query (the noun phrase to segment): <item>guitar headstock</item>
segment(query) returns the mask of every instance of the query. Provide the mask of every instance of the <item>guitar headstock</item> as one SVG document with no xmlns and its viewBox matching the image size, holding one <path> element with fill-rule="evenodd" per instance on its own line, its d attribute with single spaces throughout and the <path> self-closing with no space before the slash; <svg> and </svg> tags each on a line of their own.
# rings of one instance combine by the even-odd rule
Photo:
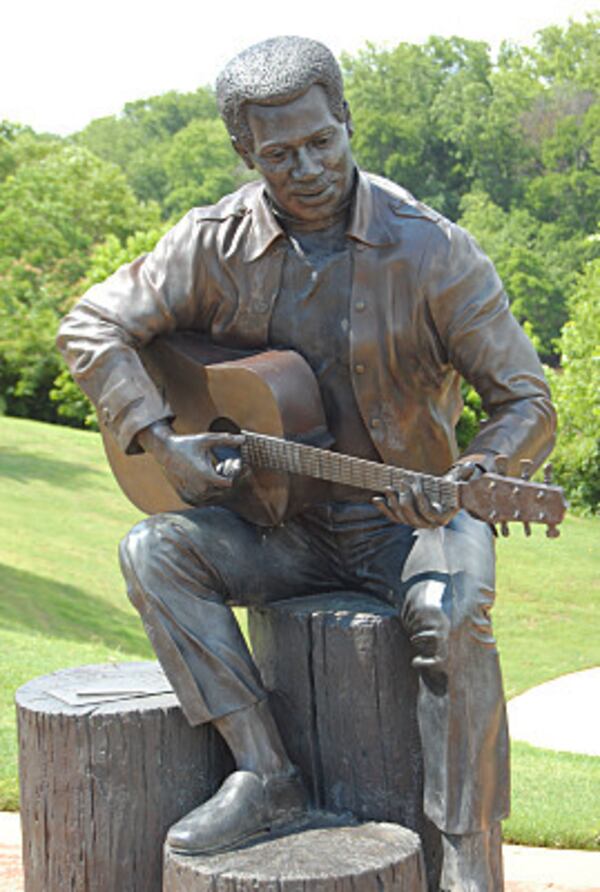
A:
<svg viewBox="0 0 600 892">
<path fill-rule="evenodd" d="M 554 538 L 559 536 L 558 524 L 563 520 L 567 505 L 562 488 L 551 484 L 551 466 L 545 467 L 543 484 L 530 481 L 531 462 L 525 459 L 521 464 L 521 477 L 517 478 L 505 476 L 507 461 L 506 456 L 498 456 L 496 462 L 496 472 L 489 472 L 477 478 L 459 484 L 461 506 L 477 517 L 494 525 L 499 524 L 503 535 L 507 536 L 509 532 L 508 523 L 519 522 L 523 524 L 526 535 L 530 535 L 530 523 L 540 523 L 547 525 L 547 536 Z"/>
</svg>

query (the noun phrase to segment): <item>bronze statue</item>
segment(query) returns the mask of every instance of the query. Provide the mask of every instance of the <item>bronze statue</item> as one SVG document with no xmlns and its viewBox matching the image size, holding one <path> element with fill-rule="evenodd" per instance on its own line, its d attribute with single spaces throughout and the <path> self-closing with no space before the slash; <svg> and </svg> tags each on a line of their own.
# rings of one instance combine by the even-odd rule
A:
<svg viewBox="0 0 600 892">
<path fill-rule="evenodd" d="M 216 96 L 236 152 L 262 177 L 212 206 L 193 210 L 149 254 L 124 267 L 84 296 L 62 323 L 58 342 L 75 376 L 125 453 L 151 452 L 190 510 L 156 515 L 138 524 L 121 545 L 121 561 L 130 596 L 141 615 L 154 649 L 191 723 L 212 722 L 230 746 L 238 767 L 215 796 L 172 827 L 168 841 L 178 852 L 201 853 L 233 845 L 301 814 L 307 805 L 302 785 L 284 749 L 259 676 L 232 613 L 231 604 L 249 604 L 344 588 L 360 590 L 396 606 L 415 653 L 413 664 L 420 672 L 419 721 L 424 753 L 426 814 L 443 833 L 442 889 L 500 890 L 502 881 L 499 823 L 509 810 L 508 740 L 500 668 L 489 615 L 494 601 L 493 533 L 488 524 L 439 500 L 416 478 L 373 498 L 340 482 L 324 483 L 314 504 L 281 523 L 259 528 L 225 506 L 241 480 L 244 434 L 217 432 L 176 436 L 171 426 L 173 411 L 152 383 L 138 352 L 159 335 L 182 330 L 198 332 L 213 344 L 249 350 L 294 350 L 306 359 L 318 383 L 328 429 L 320 445 L 362 459 L 442 476 L 447 484 L 470 480 L 493 469 L 495 456 L 506 454 L 510 473 L 526 458 L 536 468 L 552 448 L 554 413 L 537 355 L 510 311 L 495 268 L 468 234 L 388 180 L 358 171 L 351 152 L 352 123 L 337 62 L 324 45 L 288 36 L 253 46 L 232 60 L 219 77 Z M 461 408 L 460 375 L 477 387 L 489 418 L 464 455 L 458 456 L 454 430 Z M 235 451 L 230 457 L 214 456 L 223 448 Z"/>
</svg>

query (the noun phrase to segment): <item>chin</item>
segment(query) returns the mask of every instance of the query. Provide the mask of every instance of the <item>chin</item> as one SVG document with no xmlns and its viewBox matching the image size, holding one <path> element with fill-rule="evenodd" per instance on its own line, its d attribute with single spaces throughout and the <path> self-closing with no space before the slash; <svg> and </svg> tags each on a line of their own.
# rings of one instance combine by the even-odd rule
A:
<svg viewBox="0 0 600 892">
<path fill-rule="evenodd" d="M 340 206 L 340 201 L 336 197 L 336 200 L 328 200 L 320 204 L 295 203 L 288 209 L 290 214 L 298 219 L 313 222 L 321 220 L 325 220 L 335 215 Z"/>
</svg>

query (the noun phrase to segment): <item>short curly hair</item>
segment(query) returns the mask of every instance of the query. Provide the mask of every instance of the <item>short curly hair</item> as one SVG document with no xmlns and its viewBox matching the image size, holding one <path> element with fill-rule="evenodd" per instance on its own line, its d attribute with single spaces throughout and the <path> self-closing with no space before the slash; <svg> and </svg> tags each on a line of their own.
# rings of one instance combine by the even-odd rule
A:
<svg viewBox="0 0 600 892">
<path fill-rule="evenodd" d="M 324 88 L 330 110 L 338 120 L 345 121 L 347 116 L 347 106 L 344 100 L 341 70 L 332 52 L 320 42 L 306 38 L 294 36 L 282 36 L 269 39 L 251 46 L 233 58 L 220 73 L 216 83 L 216 95 L 220 113 L 233 140 L 245 148 L 252 149 L 253 137 L 247 121 L 245 106 L 251 103 L 266 105 L 282 105 L 302 95 L 312 86 L 318 84 Z"/>
</svg>

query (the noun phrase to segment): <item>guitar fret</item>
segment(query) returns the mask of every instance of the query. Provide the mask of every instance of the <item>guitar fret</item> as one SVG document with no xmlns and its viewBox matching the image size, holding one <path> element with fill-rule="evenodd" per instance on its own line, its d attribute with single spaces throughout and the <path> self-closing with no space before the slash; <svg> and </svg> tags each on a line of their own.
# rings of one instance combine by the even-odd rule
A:
<svg viewBox="0 0 600 892">
<path fill-rule="evenodd" d="M 409 471 L 360 458 L 349 456 L 281 438 L 244 431 L 245 441 L 241 450 L 242 456 L 251 466 L 308 476 L 375 492 L 382 492 L 389 487 L 398 489 L 419 479 L 427 496 L 438 503 L 446 510 L 459 504 L 456 483 L 432 476 Z"/>
</svg>

